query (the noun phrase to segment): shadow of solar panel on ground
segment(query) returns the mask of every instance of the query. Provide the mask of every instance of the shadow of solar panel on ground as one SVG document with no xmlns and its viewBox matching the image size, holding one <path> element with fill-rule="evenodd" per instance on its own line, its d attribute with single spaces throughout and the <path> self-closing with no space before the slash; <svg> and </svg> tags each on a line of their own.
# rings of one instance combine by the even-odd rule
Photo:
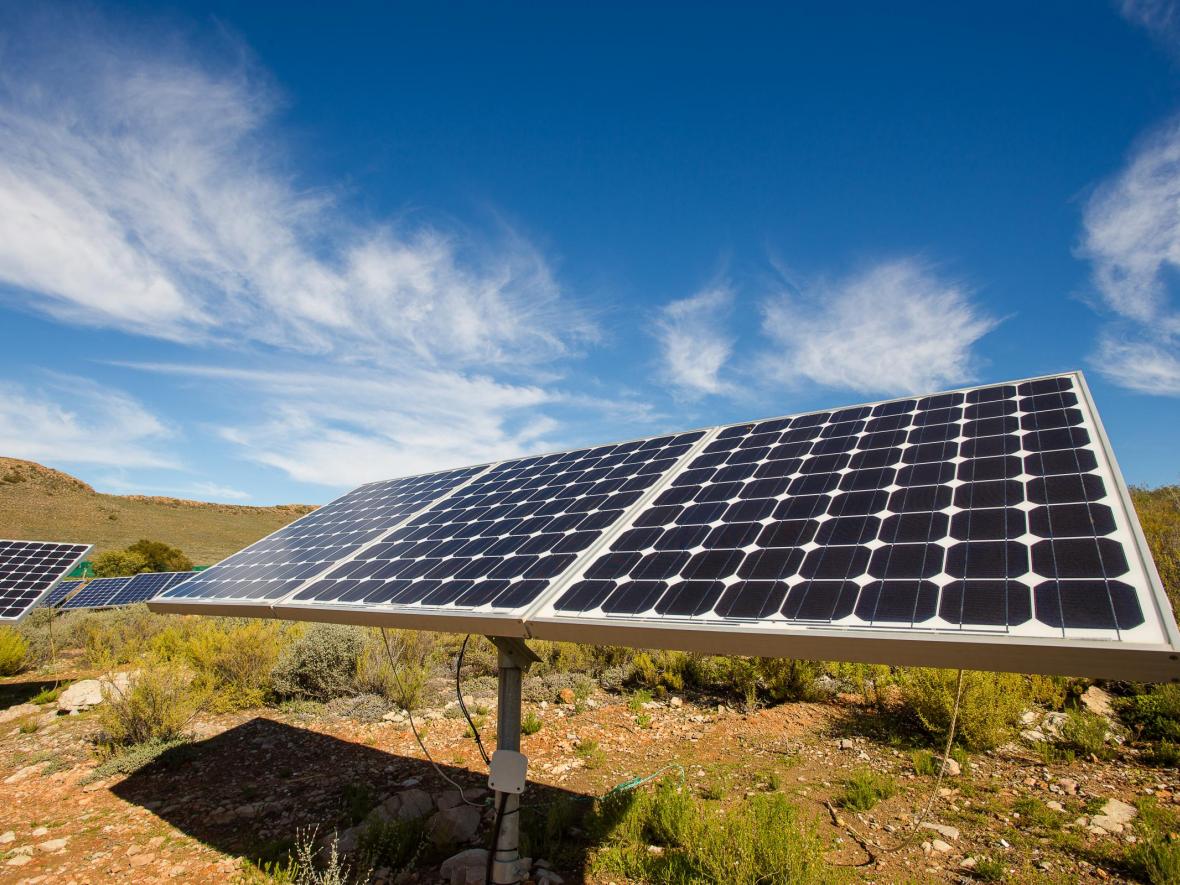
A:
<svg viewBox="0 0 1180 885">
<path fill-rule="evenodd" d="M 205 740 L 173 748 L 111 788 L 121 799 L 149 810 L 179 830 L 225 854 L 255 860 L 284 860 L 298 832 L 316 829 L 320 837 L 347 831 L 389 798 L 417 791 L 411 798 L 421 802 L 425 793 L 433 803 L 426 811 L 425 822 L 441 806 L 462 800 L 425 760 L 401 756 L 260 716 Z M 582 880 L 587 845 L 572 842 L 568 830 L 593 804 L 588 796 L 533 783 L 525 793 L 522 823 L 533 857 L 545 857 L 559 867 L 567 882 Z M 491 820 L 490 802 L 485 804 L 487 775 L 447 765 L 439 765 L 446 774 L 476 796 L 480 804 L 478 834 L 471 843 L 434 845 L 426 835 L 414 868 L 430 870 L 460 849 L 486 846 Z M 553 818 L 560 817 L 562 828 L 554 832 Z"/>
</svg>

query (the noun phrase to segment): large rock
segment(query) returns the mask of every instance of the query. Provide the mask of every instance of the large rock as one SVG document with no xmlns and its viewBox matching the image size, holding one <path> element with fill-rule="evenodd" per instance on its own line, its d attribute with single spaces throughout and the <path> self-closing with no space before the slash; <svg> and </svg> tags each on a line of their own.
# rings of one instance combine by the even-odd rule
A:
<svg viewBox="0 0 1180 885">
<path fill-rule="evenodd" d="M 452 885 L 483 885 L 486 881 L 487 855 L 487 849 L 479 848 L 471 848 L 454 855 L 443 862 L 439 871 L 441 877 Z"/>
<path fill-rule="evenodd" d="M 419 789 L 407 789 L 388 797 L 368 814 L 365 823 L 378 822 L 386 822 L 394 820 L 409 820 L 422 818 L 434 811 L 434 802 L 426 791 Z"/>
<path fill-rule="evenodd" d="M 1138 812 L 1136 808 L 1120 800 L 1114 799 L 1108 799 L 1098 815 L 1093 816 L 1090 821 L 1091 826 L 1099 827 L 1109 833 L 1121 833 L 1125 827 L 1137 816 Z"/>
<path fill-rule="evenodd" d="M 134 673 L 117 673 L 110 677 L 82 680 L 71 685 L 62 692 L 58 699 L 58 713 L 74 713 L 94 707 L 104 702 L 106 695 L 113 694 L 120 695 L 128 691 Z"/>
<path fill-rule="evenodd" d="M 427 836 L 436 846 L 455 845 L 467 843 L 473 840 L 478 830 L 482 816 L 479 808 L 466 805 L 462 805 L 436 812 L 427 822 Z"/>
<path fill-rule="evenodd" d="M 1092 685 L 1081 695 L 1080 700 L 1083 706 L 1091 712 L 1109 718 L 1113 715 L 1113 699 L 1110 694 L 1097 686 Z"/>
</svg>

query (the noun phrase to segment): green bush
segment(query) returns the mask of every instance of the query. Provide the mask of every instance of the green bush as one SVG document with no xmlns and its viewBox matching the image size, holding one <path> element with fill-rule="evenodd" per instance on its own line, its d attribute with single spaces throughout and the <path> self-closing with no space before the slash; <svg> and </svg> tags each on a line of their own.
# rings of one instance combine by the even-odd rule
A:
<svg viewBox="0 0 1180 885">
<path fill-rule="evenodd" d="M 1180 486 L 1165 486 L 1155 489 L 1131 488 L 1131 496 L 1150 551 L 1153 557 L 1163 585 L 1175 612 L 1180 612 Z"/>
<path fill-rule="evenodd" d="M 543 726 L 543 720 L 533 711 L 529 711 L 523 715 L 521 722 L 521 730 L 524 735 L 529 736 L 535 734 L 540 731 Z"/>
<path fill-rule="evenodd" d="M 357 855 L 368 869 L 386 868 L 396 874 L 412 865 L 425 845 L 425 824 L 423 819 L 414 818 L 407 820 L 396 819 L 385 821 L 376 820 L 365 826 L 359 837 Z"/>
<path fill-rule="evenodd" d="M 191 571 L 195 563 L 180 550 L 165 543 L 146 539 L 142 539 L 127 547 L 127 552 L 142 556 L 146 562 L 148 571 L 157 572 L 178 572 Z"/>
<path fill-rule="evenodd" d="M 11 676 L 22 672 L 26 666 L 29 649 L 29 644 L 25 637 L 12 628 L 5 626 L 0 628 L 0 676 Z"/>
<path fill-rule="evenodd" d="M 1140 803 L 1140 814 L 1136 822 L 1139 839 L 1127 852 L 1126 861 L 1136 878 L 1154 885 L 1175 885 L 1180 882 L 1180 839 L 1176 835 L 1180 827 L 1180 816 L 1168 809 L 1159 806 L 1153 801 L 1147 800 Z"/>
<path fill-rule="evenodd" d="M 152 742 L 172 742 L 183 738 L 185 728 L 205 701 L 204 695 L 193 687 L 192 674 L 176 662 L 148 662 L 132 677 L 128 688 L 121 690 L 112 684 L 105 685 L 103 693 L 106 702 L 97 709 L 101 732 L 98 742 L 109 753 L 117 752 L 117 748 Z"/>
<path fill-rule="evenodd" d="M 844 792 L 836 798 L 836 803 L 842 807 L 857 811 L 867 811 L 874 807 L 878 802 L 892 797 L 897 791 L 896 783 L 891 777 L 880 775 L 866 769 L 855 773 L 844 782 Z"/>
<path fill-rule="evenodd" d="M 1180 767 L 1180 747 L 1166 739 L 1152 745 L 1141 757 L 1142 761 L 1149 766 L 1161 768 L 1175 768 Z"/>
<path fill-rule="evenodd" d="M 327 624 L 316 624 L 282 651 L 274 671 L 274 689 L 281 696 L 295 699 L 325 701 L 355 693 L 357 662 L 365 643 L 365 632 L 359 628 Z"/>
<path fill-rule="evenodd" d="M 220 712 L 261 706 L 273 694 L 273 672 L 286 641 L 285 634 L 290 628 L 277 622 L 247 619 L 216 618 L 212 619 L 187 619 L 164 630 L 152 639 L 151 648 L 159 658 L 184 661 L 191 667 L 202 686 L 210 691 L 210 707 Z"/>
<path fill-rule="evenodd" d="M 147 559 L 142 554 L 125 550 L 111 550 L 98 555 L 92 561 L 95 577 L 112 577 L 129 576 L 145 572 L 150 570 Z"/>
<path fill-rule="evenodd" d="M 1061 728 L 1061 743 L 1066 747 L 1087 755 L 1093 755 L 1104 758 L 1111 754 L 1105 742 L 1108 732 L 1107 720 L 1101 715 L 1085 710 L 1070 710 Z"/>
<path fill-rule="evenodd" d="M 1141 738 L 1147 740 L 1167 740 L 1175 743 L 1180 741 L 1180 685 L 1165 684 L 1154 687 L 1146 693 L 1134 695 L 1120 700 L 1118 704 L 1118 712 L 1125 723 Z"/>
<path fill-rule="evenodd" d="M 801 817 L 797 809 L 781 794 L 758 794 L 728 809 L 715 808 L 692 797 L 674 782 L 666 780 L 653 789 L 615 795 L 599 802 L 586 825 L 592 840 L 603 845 L 591 858 L 591 870 L 599 876 L 654 883 L 721 882 L 748 885 L 815 885 L 843 881 L 841 871 L 827 866 L 823 860 L 824 846 L 811 823 Z M 653 844 L 663 847 L 659 853 L 649 849 Z"/>
<path fill-rule="evenodd" d="M 964 677 L 956 734 L 966 746 L 974 750 L 989 750 L 1006 741 L 1016 732 L 1022 712 L 1031 704 L 1031 689 L 1026 677 L 1015 674 L 966 671 Z M 945 740 L 954 707 L 958 671 L 927 668 L 908 668 L 897 673 L 903 706 L 934 739 L 940 742 Z"/>
</svg>

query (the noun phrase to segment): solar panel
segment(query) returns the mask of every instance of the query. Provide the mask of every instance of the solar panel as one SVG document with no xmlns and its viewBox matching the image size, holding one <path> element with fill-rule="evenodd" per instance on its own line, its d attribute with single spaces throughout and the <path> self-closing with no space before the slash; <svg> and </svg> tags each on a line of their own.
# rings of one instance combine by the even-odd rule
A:
<svg viewBox="0 0 1180 885">
<path fill-rule="evenodd" d="M 463 484 L 485 469 L 477 467 L 367 484 L 310 513 L 177 586 L 162 591 L 165 598 L 193 600 L 218 606 L 221 614 L 266 615 L 272 603 L 297 590 L 307 580 L 348 557 L 371 542 L 378 539 L 414 513 Z"/>
<path fill-rule="evenodd" d="M 1067 375 L 903 399 L 720 428 L 698 457 L 668 479 L 650 505 L 635 512 L 605 550 L 571 573 L 561 590 L 529 620 L 532 636 L 611 642 L 623 623 L 630 643 L 660 645 L 695 638 L 711 650 L 962 666 L 967 646 L 983 668 L 996 653 L 1021 669 L 1075 665 L 1056 663 L 1098 650 L 1175 647 L 1176 626 L 1149 559 L 1144 557 L 1133 512 L 1080 375 Z M 1180 674 L 1180 668 L 1161 657 L 1152 664 Z"/>
<path fill-rule="evenodd" d="M 54 589 L 64 575 L 71 571 L 90 549 L 90 545 L 16 540 L 0 540 L 0 622 L 15 622 L 24 617 L 40 600 Z"/>
<path fill-rule="evenodd" d="M 121 589 L 111 598 L 110 605 L 118 606 L 144 602 L 169 588 L 192 576 L 195 572 L 167 572 L 143 573 L 136 575 Z"/>
<path fill-rule="evenodd" d="M 318 539 L 326 529 L 295 534 L 306 546 L 258 544 L 152 601 L 158 610 L 193 611 L 227 600 L 257 600 L 255 613 L 303 619 L 466 630 L 551 639 L 736 653 L 1161 679 L 1180 675 L 1180 638 L 1083 378 L 1073 373 L 740 424 L 475 467 L 456 481 L 438 481 L 439 474 L 396 481 L 438 490 L 385 521 L 366 520 L 361 500 L 393 482 L 363 487 L 321 510 L 333 535 L 365 535 L 337 548 Z M 315 555 L 289 556 L 290 549 L 315 549 Z"/>
<path fill-rule="evenodd" d="M 79 580 L 62 580 L 45 596 L 37 604 L 37 606 L 57 607 L 72 593 L 83 586 L 84 582 Z"/>
<path fill-rule="evenodd" d="M 85 587 L 63 604 L 62 610 L 91 609 L 113 607 L 115 596 L 131 582 L 132 577 L 109 577 L 94 579 L 88 582 Z"/>
</svg>

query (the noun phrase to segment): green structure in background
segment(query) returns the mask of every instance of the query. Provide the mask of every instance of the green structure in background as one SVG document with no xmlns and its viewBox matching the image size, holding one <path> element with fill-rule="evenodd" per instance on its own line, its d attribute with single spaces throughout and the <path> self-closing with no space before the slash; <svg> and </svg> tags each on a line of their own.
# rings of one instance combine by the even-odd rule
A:
<svg viewBox="0 0 1180 885">
<path fill-rule="evenodd" d="M 65 575 L 63 579 L 89 579 L 95 577 L 92 561 L 88 560 L 84 560 L 74 569 Z"/>
</svg>

